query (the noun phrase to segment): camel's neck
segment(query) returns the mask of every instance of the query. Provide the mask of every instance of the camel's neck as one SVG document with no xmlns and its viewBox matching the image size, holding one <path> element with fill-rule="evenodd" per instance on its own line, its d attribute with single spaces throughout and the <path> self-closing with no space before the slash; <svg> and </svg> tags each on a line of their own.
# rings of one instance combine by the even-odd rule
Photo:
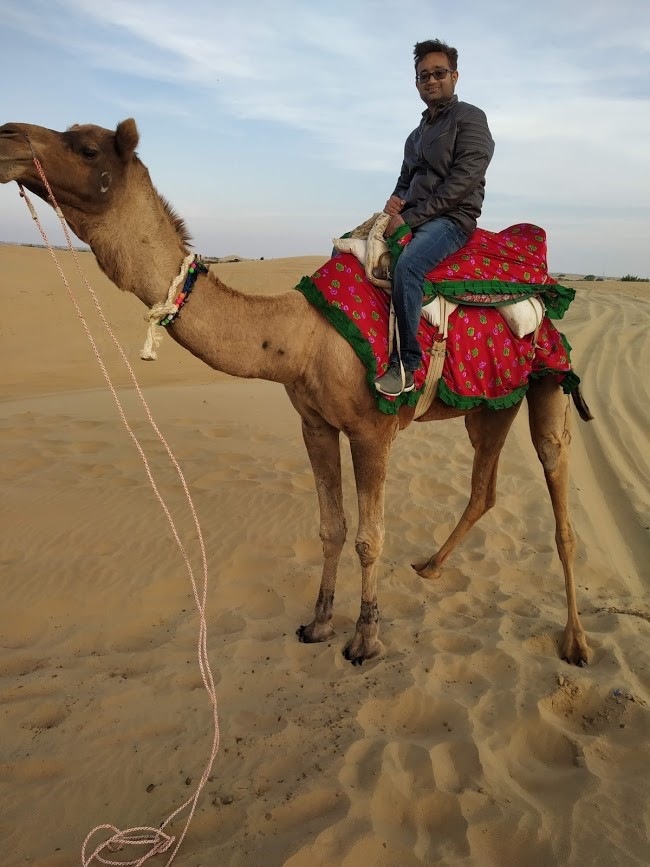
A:
<svg viewBox="0 0 650 867">
<path fill-rule="evenodd" d="M 170 327 L 170 333 L 179 343 L 212 367 L 237 377 L 258 378 L 289 384 L 298 378 L 306 360 L 309 338 L 306 327 L 304 298 L 298 292 L 270 297 L 243 294 L 227 287 L 211 274 L 200 276 L 195 288 L 177 320 Z"/>
<path fill-rule="evenodd" d="M 246 295 L 229 288 L 212 275 L 200 275 L 190 297 L 181 314 L 168 329 L 171 336 L 196 356 L 212 367 L 235 376 L 266 379 L 286 383 L 294 382 L 304 364 L 309 338 L 304 321 L 304 300 L 298 292 L 272 297 Z M 131 197 L 127 207 L 120 208 L 118 203 L 111 211 L 111 221 L 105 217 L 95 223 L 86 218 L 82 225 L 75 224 L 74 215 L 70 221 L 76 233 L 91 246 L 101 268 L 119 288 L 133 293 L 149 307 L 166 300 L 170 285 L 177 276 L 187 250 L 173 217 L 151 188 L 137 208 Z"/>
</svg>

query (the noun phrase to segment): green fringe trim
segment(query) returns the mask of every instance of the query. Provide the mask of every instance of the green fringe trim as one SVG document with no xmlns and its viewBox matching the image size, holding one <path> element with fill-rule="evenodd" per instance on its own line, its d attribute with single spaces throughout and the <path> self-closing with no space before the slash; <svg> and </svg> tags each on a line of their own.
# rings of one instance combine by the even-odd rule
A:
<svg viewBox="0 0 650 867">
<path fill-rule="evenodd" d="M 397 414 L 403 405 L 415 407 L 423 388 L 403 394 L 393 400 L 387 399 L 376 390 L 374 382 L 378 375 L 376 360 L 371 346 L 356 325 L 347 317 L 346 313 L 330 304 L 323 296 L 311 278 L 305 276 L 295 288 L 303 294 L 310 303 L 323 313 L 333 327 L 346 339 L 366 368 L 366 380 L 379 409 L 386 414 Z"/>
<path fill-rule="evenodd" d="M 496 410 L 508 408 L 514 405 L 522 400 L 529 386 L 523 386 L 502 397 L 497 398 L 475 397 L 459 395 L 449 389 L 442 377 L 439 382 L 438 395 L 443 402 L 455 408 L 464 409 L 470 409 L 481 406 L 482 407 L 486 406 L 491 409 Z"/>
<path fill-rule="evenodd" d="M 538 379 L 546 375 L 560 375 L 564 374 L 564 378 L 560 384 L 565 394 L 569 394 L 578 388 L 580 381 L 579 376 L 573 371 L 560 371 L 548 368 L 530 374 L 530 379 Z"/>
<path fill-rule="evenodd" d="M 546 286 L 542 295 L 549 318 L 558 319 L 562 319 L 576 295 L 576 290 L 559 284 L 551 284 Z"/>
<path fill-rule="evenodd" d="M 400 240 L 412 231 L 409 225 L 405 223 L 397 228 L 391 236 L 385 239 L 390 253 L 393 269 L 395 264 L 402 252 L 404 247 L 398 243 Z"/>
<path fill-rule="evenodd" d="M 438 395 L 443 402 L 455 408 L 462 409 L 470 409 L 478 407 L 486 407 L 492 410 L 498 410 L 510 407 L 522 400 L 528 390 L 528 385 L 523 386 L 500 398 L 475 397 L 459 395 L 450 389 L 441 377 L 438 388 Z M 577 388 L 580 383 L 580 378 L 572 371 L 567 372 L 549 368 L 530 374 L 530 379 L 539 379 L 546 375 L 564 376 L 561 384 L 564 393 L 569 394 Z"/>
<path fill-rule="evenodd" d="M 506 293 L 519 295 L 523 298 L 540 292 L 544 287 L 527 283 L 523 284 L 498 280 L 493 280 L 447 280 L 434 283 L 428 280 L 424 281 L 425 294 L 430 295 L 440 294 L 451 299 L 460 295 L 479 293 L 492 295 Z M 478 301 L 477 305 L 484 306 L 484 301 Z M 463 303 L 471 303 L 464 300 Z"/>
<path fill-rule="evenodd" d="M 559 375 L 564 373 L 564 378 L 561 383 L 562 388 L 564 393 L 569 394 L 578 388 L 580 382 L 580 378 L 572 369 L 566 372 L 556 370 L 551 368 L 547 368 L 531 373 L 530 378 L 534 379 L 538 379 L 545 375 L 552 374 Z M 569 358 L 569 360 L 572 348 L 567 338 L 563 333 L 558 331 L 560 338 Z"/>
<path fill-rule="evenodd" d="M 435 283 L 425 279 L 423 289 L 425 296 L 441 295 L 449 300 L 454 301 L 458 296 L 475 293 L 480 294 L 518 294 L 518 298 L 503 303 L 510 304 L 537 294 L 541 296 L 545 304 L 547 315 L 552 319 L 561 319 L 568 309 L 576 294 L 574 289 L 557 284 L 526 284 L 496 280 L 485 280 L 443 281 Z M 471 306 L 485 306 L 485 300 L 469 301 L 463 297 L 462 303 Z"/>
</svg>

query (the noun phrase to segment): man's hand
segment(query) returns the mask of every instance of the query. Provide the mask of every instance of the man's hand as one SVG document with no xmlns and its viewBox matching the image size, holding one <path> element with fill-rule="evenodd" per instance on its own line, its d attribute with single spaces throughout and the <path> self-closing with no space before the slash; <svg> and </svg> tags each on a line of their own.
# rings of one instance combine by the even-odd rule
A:
<svg viewBox="0 0 650 867">
<path fill-rule="evenodd" d="M 406 203 L 406 201 L 395 195 L 391 195 L 384 208 L 384 212 L 392 217 L 401 213 Z"/>
<path fill-rule="evenodd" d="M 402 217 L 398 213 L 397 215 L 392 216 L 384 232 L 384 237 L 387 238 L 391 236 L 397 229 L 400 226 L 406 224 Z"/>
</svg>

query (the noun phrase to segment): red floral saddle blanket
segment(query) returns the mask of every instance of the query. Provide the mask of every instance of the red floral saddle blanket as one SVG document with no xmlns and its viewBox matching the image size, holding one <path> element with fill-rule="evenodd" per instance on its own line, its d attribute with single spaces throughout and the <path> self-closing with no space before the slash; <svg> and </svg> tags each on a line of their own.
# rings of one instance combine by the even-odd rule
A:
<svg viewBox="0 0 650 867">
<path fill-rule="evenodd" d="M 462 249 L 442 263 L 428 275 L 424 290 L 428 294 L 443 294 L 460 305 L 449 317 L 445 362 L 438 388 L 438 396 L 449 405 L 464 409 L 484 405 L 497 409 L 510 406 L 523 399 L 532 378 L 552 374 L 567 393 L 578 387 L 579 379 L 571 369 L 569 344 L 548 317 L 561 318 L 573 297 L 574 291 L 558 285 L 547 276 L 544 231 L 532 226 L 540 239 L 534 251 L 525 248 L 533 242 L 512 228 L 496 235 L 478 229 Z M 418 334 L 424 360 L 414 375 L 415 391 L 395 398 L 385 397 L 375 390 L 374 381 L 388 367 L 389 296 L 367 280 L 363 266 L 352 254 L 342 253 L 334 256 L 310 277 L 304 277 L 296 288 L 323 313 L 338 332 L 347 339 L 365 366 L 367 382 L 380 410 L 386 413 L 396 413 L 402 405 L 415 406 L 425 383 L 433 345 L 439 331 L 422 318 Z M 537 334 L 518 338 L 511 332 L 498 310 L 484 304 L 524 298 L 536 293 L 544 300 L 547 311 Z"/>
</svg>

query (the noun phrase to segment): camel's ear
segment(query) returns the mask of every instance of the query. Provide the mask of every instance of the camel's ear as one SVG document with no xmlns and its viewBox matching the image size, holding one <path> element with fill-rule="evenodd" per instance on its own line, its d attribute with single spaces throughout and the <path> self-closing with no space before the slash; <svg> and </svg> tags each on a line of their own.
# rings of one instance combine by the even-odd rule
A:
<svg viewBox="0 0 650 867">
<path fill-rule="evenodd" d="M 116 150 L 124 163 L 128 162 L 134 152 L 139 140 L 139 135 L 135 121 L 130 118 L 119 123 L 116 129 L 115 140 L 115 144 Z"/>
</svg>

